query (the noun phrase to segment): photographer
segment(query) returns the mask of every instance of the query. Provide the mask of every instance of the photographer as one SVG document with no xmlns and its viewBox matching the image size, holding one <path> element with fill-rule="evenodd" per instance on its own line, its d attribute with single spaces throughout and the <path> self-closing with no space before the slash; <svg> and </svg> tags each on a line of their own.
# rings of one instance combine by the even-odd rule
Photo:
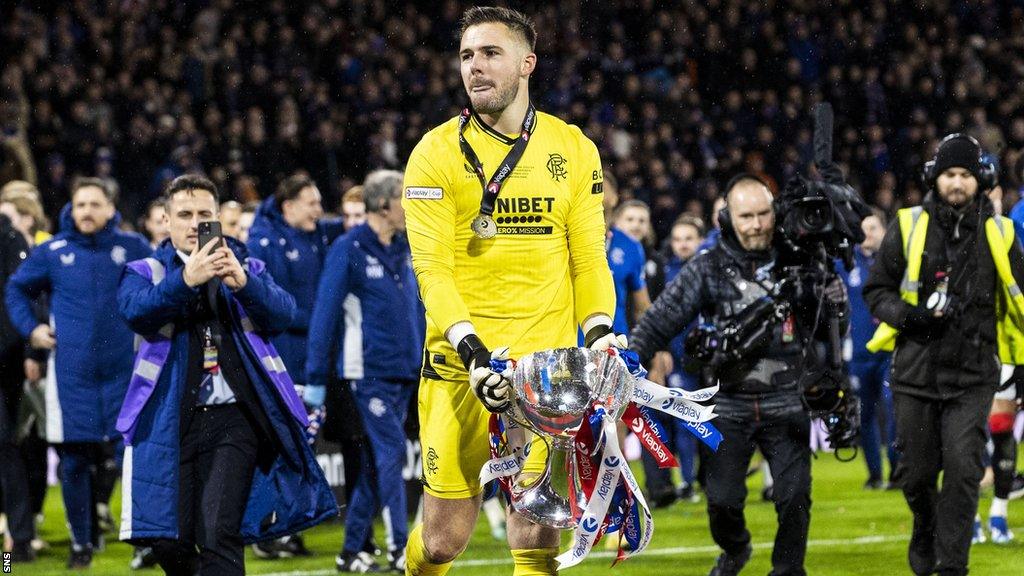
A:
<svg viewBox="0 0 1024 576">
<path fill-rule="evenodd" d="M 717 426 L 725 438 L 716 453 L 711 454 L 707 465 L 707 495 L 712 537 L 723 550 L 711 575 L 736 575 L 749 560 L 752 550 L 744 516 L 746 471 L 753 452 L 758 446 L 766 456 L 775 479 L 774 496 L 779 525 L 772 556 L 773 574 L 803 574 L 810 506 L 810 418 L 803 404 L 800 376 L 806 370 L 804 349 L 814 335 L 827 333 L 824 319 L 831 317 L 819 309 L 822 296 L 839 316 L 846 316 L 845 292 L 838 278 L 832 277 L 824 295 L 809 281 L 782 282 L 781 269 L 776 267 L 775 214 L 772 196 L 767 186 L 755 176 L 744 174 L 736 177 L 726 186 L 726 209 L 720 214 L 721 238 L 715 247 L 691 258 L 643 317 L 632 333 L 631 344 L 645 363 L 700 315 L 706 324 L 714 324 L 717 329 L 750 319 L 749 313 L 776 297 L 788 304 L 789 314 L 777 321 L 756 320 L 757 325 L 768 327 L 762 345 L 754 347 L 737 359 L 705 366 L 722 385 L 717 397 Z M 783 283 L 790 287 L 779 291 Z"/>
<path fill-rule="evenodd" d="M 1000 376 L 1000 364 L 1022 364 L 1020 339 L 1014 346 L 1011 337 L 1019 338 L 1024 300 L 1016 287 L 1024 276 L 1024 255 L 1014 238 L 1010 220 L 994 215 L 992 203 L 983 192 L 994 185 L 994 169 L 981 159 L 982 149 L 972 137 L 955 133 L 942 140 L 934 160 L 925 165 L 925 178 L 931 189 L 921 206 L 900 210 L 897 222 L 889 227 L 863 293 L 873 315 L 885 322 L 866 346 L 873 351 L 895 348 L 891 383 L 897 423 L 897 443 L 902 454 L 895 476 L 914 515 L 914 528 L 909 547 L 909 563 L 915 574 L 966 574 L 986 437 L 986 420 Z M 943 477 L 941 495 L 936 487 L 941 470 Z"/>
</svg>

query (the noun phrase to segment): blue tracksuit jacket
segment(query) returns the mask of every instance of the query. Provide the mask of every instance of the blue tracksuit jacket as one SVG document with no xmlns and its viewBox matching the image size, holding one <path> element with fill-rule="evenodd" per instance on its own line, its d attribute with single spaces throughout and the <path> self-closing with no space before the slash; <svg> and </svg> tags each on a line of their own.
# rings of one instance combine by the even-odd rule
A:
<svg viewBox="0 0 1024 576">
<path fill-rule="evenodd" d="M 272 340 L 294 382 L 301 384 L 306 383 L 305 370 L 307 345 L 306 340 L 320 276 L 329 244 L 344 231 L 341 220 L 322 220 L 314 232 L 303 232 L 287 224 L 273 196 L 263 201 L 257 211 L 247 244 L 251 256 L 263 261 L 277 283 L 295 298 L 297 309 L 291 325 Z"/>
<path fill-rule="evenodd" d="M 335 360 L 336 375 L 351 380 L 369 378 L 418 380 L 425 332 L 425 320 L 412 267 L 409 247 L 405 237 L 396 234 L 390 246 L 384 247 L 368 224 L 363 224 L 354 228 L 331 246 L 324 266 L 310 328 L 307 361 L 308 384 L 325 386 L 328 378 L 331 358 Z M 343 343 L 336 342 L 343 319 Z"/>
<path fill-rule="evenodd" d="M 116 291 L 121 272 L 127 262 L 148 256 L 151 251 L 148 243 L 141 235 L 119 231 L 120 215 L 115 215 L 102 230 L 92 235 L 84 235 L 76 230 L 68 204 L 60 214 L 60 233 L 34 250 L 9 280 L 6 289 L 6 302 L 11 320 L 20 333 L 27 337 L 38 324 L 32 302 L 42 292 L 50 293 L 51 322 L 56 335 L 56 347 L 50 355 L 46 386 L 47 410 L 47 439 L 51 442 L 96 442 L 118 437 L 115 425 L 131 373 L 134 335 L 117 312 Z"/>
</svg>

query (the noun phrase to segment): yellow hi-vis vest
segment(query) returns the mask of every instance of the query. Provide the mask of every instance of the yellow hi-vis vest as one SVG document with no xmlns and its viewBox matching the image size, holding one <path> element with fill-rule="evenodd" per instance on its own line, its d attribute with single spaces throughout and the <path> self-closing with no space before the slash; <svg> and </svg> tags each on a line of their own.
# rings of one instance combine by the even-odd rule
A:
<svg viewBox="0 0 1024 576">
<path fill-rule="evenodd" d="M 997 292 L 996 312 L 997 316 L 997 339 L 1000 359 L 1003 364 L 1024 364 L 1024 297 L 1011 272 L 1008 253 L 1014 243 L 1014 229 L 1010 220 L 1001 216 L 986 219 L 985 226 L 986 235 L 1001 287 Z M 901 299 L 914 307 L 919 302 L 920 273 L 929 217 L 921 206 L 899 210 L 897 214 L 901 233 L 903 250 L 907 264 L 900 287 Z M 869 351 L 874 352 L 894 350 L 898 329 L 882 322 L 866 346 Z"/>
</svg>

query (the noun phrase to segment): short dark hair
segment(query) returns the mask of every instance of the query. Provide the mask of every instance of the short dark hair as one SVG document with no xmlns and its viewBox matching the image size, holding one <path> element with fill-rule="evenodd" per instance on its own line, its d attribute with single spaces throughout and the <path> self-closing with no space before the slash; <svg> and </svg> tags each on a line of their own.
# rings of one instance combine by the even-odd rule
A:
<svg viewBox="0 0 1024 576">
<path fill-rule="evenodd" d="M 73 199 L 78 190 L 85 187 L 95 187 L 100 188 L 106 198 L 111 204 L 115 203 L 117 196 L 117 190 L 107 181 L 101 178 L 95 177 L 88 177 L 78 176 L 73 179 L 70 190 L 71 190 L 70 196 Z"/>
<path fill-rule="evenodd" d="M 149 217 L 152 211 L 156 208 L 165 209 L 164 203 L 159 199 L 157 199 L 152 201 L 148 204 L 144 214 L 140 220 L 144 220 Z"/>
<path fill-rule="evenodd" d="M 316 187 L 315 183 L 309 176 L 302 174 L 298 174 L 287 177 L 280 182 L 274 195 L 275 202 L 279 208 L 282 207 L 283 203 L 288 200 L 293 200 L 298 197 L 301 191 L 308 187 Z"/>
<path fill-rule="evenodd" d="M 537 34 L 532 20 L 522 13 L 515 10 L 503 7 L 495 7 L 491 6 L 479 7 L 468 8 L 462 15 L 459 37 L 461 38 L 469 27 L 476 25 L 488 23 L 498 23 L 506 25 L 513 32 L 521 35 L 526 41 L 531 51 L 535 50 Z"/>
<path fill-rule="evenodd" d="M 219 205 L 219 192 L 216 184 L 207 177 L 197 174 L 186 174 L 177 177 L 167 184 L 161 197 L 161 202 L 166 206 L 174 194 L 182 191 L 205 190 L 211 193 L 215 202 Z"/>
</svg>

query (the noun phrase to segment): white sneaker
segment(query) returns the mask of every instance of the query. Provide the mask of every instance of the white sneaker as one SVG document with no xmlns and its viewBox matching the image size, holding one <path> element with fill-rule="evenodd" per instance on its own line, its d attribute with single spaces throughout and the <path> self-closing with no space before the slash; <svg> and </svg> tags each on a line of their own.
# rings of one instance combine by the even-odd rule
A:
<svg viewBox="0 0 1024 576">
<path fill-rule="evenodd" d="M 992 542 L 996 544 L 1006 544 L 1014 540 L 1014 533 L 1009 529 L 1006 516 L 992 516 L 989 520 L 989 529 Z"/>
<path fill-rule="evenodd" d="M 987 540 L 980 519 L 976 518 L 974 522 L 974 527 L 971 541 L 971 545 L 985 543 Z"/>
<path fill-rule="evenodd" d="M 354 554 L 341 553 L 336 558 L 336 567 L 339 572 L 356 573 L 378 573 L 382 571 L 381 568 L 370 554 L 362 551 Z"/>
</svg>

